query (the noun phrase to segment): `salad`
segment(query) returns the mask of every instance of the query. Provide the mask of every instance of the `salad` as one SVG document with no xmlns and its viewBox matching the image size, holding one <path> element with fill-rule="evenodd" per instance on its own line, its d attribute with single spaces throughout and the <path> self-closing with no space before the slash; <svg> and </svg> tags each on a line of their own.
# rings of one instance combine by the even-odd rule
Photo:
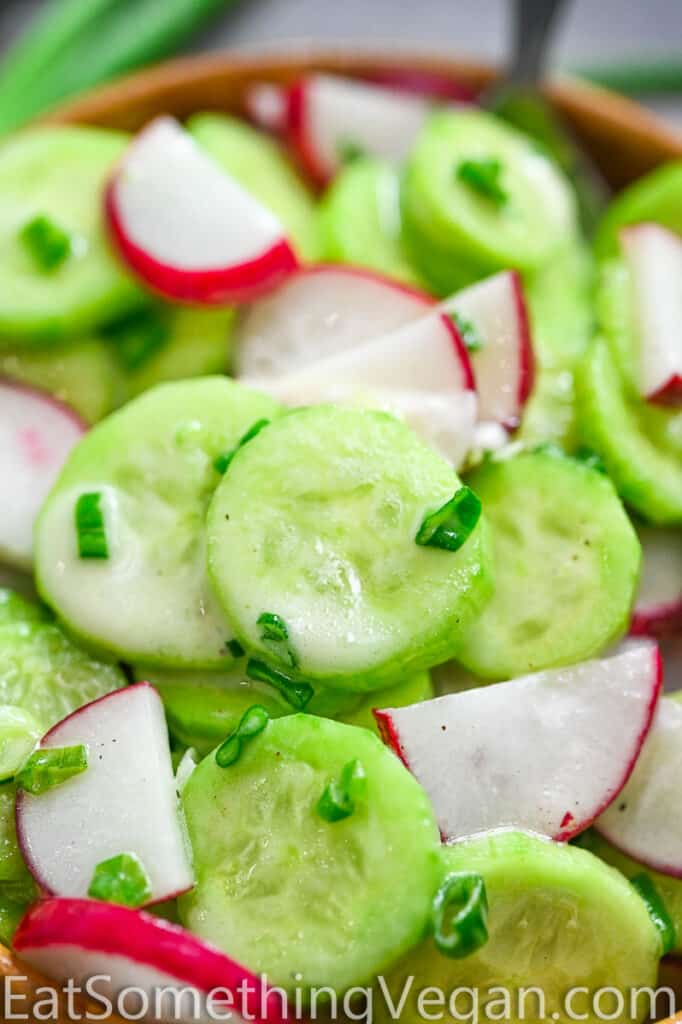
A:
<svg viewBox="0 0 682 1024">
<path fill-rule="evenodd" d="M 155 119 L 136 136 L 86 127 L 34 127 L 0 145 L 0 561 L 6 566 L 0 598 L 0 939 L 55 986 L 74 985 L 121 1019 L 160 1021 L 343 1019 L 378 1021 L 526 1020 L 641 1021 L 675 1012 L 673 988 L 656 989 L 660 960 L 682 955 L 682 678 L 674 657 L 682 610 L 682 164 L 665 165 L 612 200 L 594 240 L 580 232 L 573 187 L 547 152 L 448 83 L 425 76 L 364 83 L 315 73 L 286 88 L 259 83 L 246 96 L 251 122 L 211 112 Z"/>
</svg>

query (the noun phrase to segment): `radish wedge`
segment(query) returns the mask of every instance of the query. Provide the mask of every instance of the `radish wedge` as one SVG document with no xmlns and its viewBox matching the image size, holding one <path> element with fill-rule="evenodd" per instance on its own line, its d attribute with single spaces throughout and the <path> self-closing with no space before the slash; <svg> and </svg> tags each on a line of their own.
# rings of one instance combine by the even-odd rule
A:
<svg viewBox="0 0 682 1024">
<path fill-rule="evenodd" d="M 105 192 L 105 212 L 110 232 L 122 258 L 147 286 L 172 301 L 209 305 L 249 301 L 273 288 L 296 267 L 296 258 L 278 219 L 222 170 L 171 117 L 157 118 L 133 141 Z"/>
<path fill-rule="evenodd" d="M 61 984 L 71 980 L 83 987 L 87 980 L 101 976 L 93 986 L 99 1000 L 103 996 L 114 1002 L 120 1015 L 135 1012 L 128 1019 L 185 1024 L 215 1020 L 247 1020 L 260 1024 L 281 1024 L 285 1019 L 281 997 L 273 990 L 268 991 L 260 979 L 214 948 L 179 926 L 137 910 L 81 899 L 51 899 L 36 904 L 27 911 L 15 935 L 13 945 L 17 954 L 34 968 Z M 140 1017 L 140 990 L 147 995 L 147 1012 Z M 133 987 L 128 1001 L 123 990 Z"/>
<path fill-rule="evenodd" d="M 518 425 L 522 410 L 532 390 L 534 371 L 534 365 L 528 314 L 521 279 L 516 272 L 506 271 L 495 275 L 460 292 L 444 302 L 439 308 L 446 313 L 454 314 L 472 326 L 481 347 L 470 351 L 479 399 L 479 415 L 482 421 L 495 421 L 512 430 Z"/>
<path fill-rule="evenodd" d="M 272 83 L 258 82 L 249 86 L 245 92 L 244 101 L 246 115 L 253 124 L 275 135 L 284 135 L 287 127 L 288 107 L 288 99 L 286 90 L 282 87 Z"/>
<path fill-rule="evenodd" d="M 422 784 L 432 800 L 443 836 L 448 841 L 503 827 L 522 828 L 565 842 L 583 830 L 616 798 L 630 776 L 649 729 L 662 684 L 661 662 L 657 646 L 652 641 L 635 641 L 610 658 L 552 670 L 402 708 L 374 711 L 383 737 Z"/>
<path fill-rule="evenodd" d="M 415 139 L 433 107 L 433 99 L 410 92 L 367 82 L 323 74 L 313 74 L 299 80 L 289 91 L 287 128 L 289 141 L 302 166 L 313 181 L 322 186 L 327 184 L 344 163 L 345 150 L 367 154 L 398 163 L 406 157 Z"/>
<path fill-rule="evenodd" d="M 682 531 L 669 529 L 657 529 L 640 526 L 637 530 L 643 553 L 642 573 L 630 630 L 632 635 L 662 635 L 682 631 Z"/>
<path fill-rule="evenodd" d="M 663 874 L 682 878 L 682 835 L 679 825 L 682 803 L 679 780 L 682 769 L 682 702 L 665 696 L 659 703 L 652 727 L 632 776 L 618 798 L 596 822 L 596 828 L 610 843 L 628 856 Z"/>
<path fill-rule="evenodd" d="M 682 404 L 682 238 L 655 223 L 642 223 L 622 230 L 620 237 L 623 251 L 632 276 L 639 343 L 638 382 L 641 395 L 651 401 L 677 405 Z"/>
<path fill-rule="evenodd" d="M 137 854 L 149 877 L 152 903 L 171 898 L 193 887 L 193 878 L 181 827 L 163 704 L 157 692 L 145 682 L 116 691 L 81 708 L 56 725 L 42 740 L 40 748 L 56 748 L 85 744 L 88 751 L 88 768 L 81 774 L 37 796 L 20 790 L 16 809 L 17 835 L 26 862 L 37 883 L 49 895 L 85 897 L 98 864 L 123 852 Z"/>
<path fill-rule="evenodd" d="M 0 380 L 0 559 L 18 568 L 30 569 L 32 564 L 34 520 L 70 451 L 87 429 L 85 425 L 74 412 L 47 394 L 14 383 Z"/>
<path fill-rule="evenodd" d="M 351 267 L 321 265 L 300 270 L 289 278 L 272 294 L 255 303 L 243 317 L 238 336 L 237 369 L 239 376 L 260 377 L 283 376 L 324 357 L 337 354 L 384 334 L 422 316 L 435 308 L 435 302 L 429 296 L 367 270 Z"/>
</svg>

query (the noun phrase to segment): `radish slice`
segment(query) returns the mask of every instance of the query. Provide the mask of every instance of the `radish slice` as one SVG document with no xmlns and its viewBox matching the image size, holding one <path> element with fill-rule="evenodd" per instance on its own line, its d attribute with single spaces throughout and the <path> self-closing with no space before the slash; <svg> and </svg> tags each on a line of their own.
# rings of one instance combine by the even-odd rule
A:
<svg viewBox="0 0 682 1024">
<path fill-rule="evenodd" d="M 32 563 L 34 522 L 40 508 L 68 455 L 87 428 L 74 412 L 47 394 L 10 382 L 0 381 L 0 559 L 20 568 L 31 569 Z"/>
<path fill-rule="evenodd" d="M 202 304 L 218 304 L 248 301 L 273 288 L 296 267 L 296 260 L 279 221 L 205 154 L 175 120 L 165 116 L 154 121 L 134 140 L 106 190 L 105 211 L 111 234 L 123 259 L 147 286 L 174 301 Z"/>
<path fill-rule="evenodd" d="M 424 69 L 389 68 L 376 71 L 366 77 L 368 81 L 401 92 L 405 92 L 443 102 L 470 105 L 476 101 L 478 95 L 471 87 L 446 75 Z"/>
<path fill-rule="evenodd" d="M 642 573 L 630 630 L 632 635 L 659 635 L 682 631 L 682 531 L 677 530 L 642 527 L 637 530 L 643 552 Z"/>
<path fill-rule="evenodd" d="M 288 112 L 288 99 L 287 92 L 283 87 L 269 83 L 255 83 L 247 88 L 244 99 L 244 103 L 247 116 L 257 126 L 276 135 L 282 135 L 286 132 Z"/>
<path fill-rule="evenodd" d="M 673 404 L 682 404 L 682 238 L 655 223 L 643 223 L 624 229 L 620 235 L 625 258 L 632 274 L 639 339 L 639 387 L 641 395 L 652 401 Z"/>
<path fill-rule="evenodd" d="M 406 707 L 374 712 L 385 741 L 394 749 L 431 797 L 444 839 L 454 840 L 487 830 L 510 827 L 533 831 L 564 842 L 583 830 L 614 800 L 629 778 L 649 729 L 662 684 L 661 662 L 657 646 L 651 641 L 635 641 L 610 658 L 548 671 Z"/>
<path fill-rule="evenodd" d="M 497 274 L 458 293 L 441 304 L 440 309 L 447 313 L 456 314 L 472 325 L 481 342 L 480 349 L 470 352 L 479 398 L 479 416 L 484 421 L 495 421 L 513 430 L 518 424 L 523 407 L 532 390 L 534 369 L 529 320 L 520 277 L 516 272 L 507 271 Z"/>
<path fill-rule="evenodd" d="M 246 314 L 241 324 L 238 337 L 237 370 L 240 376 L 259 377 L 282 376 L 327 356 L 338 354 L 390 331 L 422 316 L 435 308 L 435 302 L 429 296 L 367 270 L 350 267 L 321 265 L 300 270 L 293 275 L 272 294 L 256 302 Z"/>
<path fill-rule="evenodd" d="M 97 996 L 108 998 L 120 1016 L 131 1020 L 185 1024 L 229 1019 L 239 1024 L 244 1020 L 262 1024 L 282 1024 L 286 1019 L 281 997 L 276 990 L 268 990 L 260 979 L 214 948 L 178 926 L 144 912 L 93 901 L 73 899 L 51 899 L 32 906 L 19 925 L 13 943 L 16 953 L 34 968 L 61 984 L 72 980 L 83 989 L 87 980 L 99 977 L 93 987 Z M 146 994 L 147 1010 L 141 1015 L 140 990 Z"/>
<path fill-rule="evenodd" d="M 660 701 L 653 725 L 631 778 L 619 797 L 599 819 L 596 823 L 597 830 L 612 844 L 632 858 L 661 873 L 682 878 L 682 832 L 679 825 L 682 808 L 682 792 L 678 783 L 682 769 L 682 703 L 677 699 L 666 697 Z"/>
<path fill-rule="evenodd" d="M 85 744 L 88 750 L 87 771 L 40 795 L 19 792 L 16 808 L 17 834 L 26 863 L 41 888 L 50 895 L 75 897 L 86 896 L 97 865 L 122 852 L 137 854 L 151 882 L 151 903 L 169 899 L 193 887 L 193 878 L 181 827 L 163 704 L 157 692 L 145 682 L 112 693 L 79 709 L 54 727 L 41 741 L 41 749 Z"/>
<path fill-rule="evenodd" d="M 331 75 L 313 74 L 302 79 L 292 87 L 289 93 L 288 128 L 289 141 L 307 174 L 321 186 L 327 184 L 343 164 L 344 148 L 351 147 L 397 164 L 406 157 L 423 124 L 432 111 L 433 100 L 423 96 L 361 81 Z"/>
</svg>

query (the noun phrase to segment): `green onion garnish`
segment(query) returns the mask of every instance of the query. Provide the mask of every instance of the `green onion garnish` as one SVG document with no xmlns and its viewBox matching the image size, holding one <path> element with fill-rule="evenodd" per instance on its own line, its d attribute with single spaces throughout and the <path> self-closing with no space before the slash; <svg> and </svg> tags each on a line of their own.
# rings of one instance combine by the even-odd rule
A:
<svg viewBox="0 0 682 1024">
<path fill-rule="evenodd" d="M 115 356 L 125 371 L 135 372 L 145 365 L 169 343 L 171 335 L 170 321 L 167 311 L 159 307 L 155 307 L 137 311 L 123 319 L 109 325 L 102 330 L 103 337 L 111 344 Z"/>
<path fill-rule="evenodd" d="M 99 492 L 82 494 L 77 501 L 75 511 L 75 520 L 79 557 L 85 559 L 108 559 L 108 548 L 103 514 L 100 506 L 101 496 Z"/>
<path fill-rule="evenodd" d="M 23 225 L 19 236 L 22 243 L 39 269 L 46 273 L 56 270 L 70 256 L 72 244 L 70 235 L 48 217 L 44 215 L 38 215 Z"/>
<path fill-rule="evenodd" d="M 355 810 L 356 802 L 365 796 L 367 787 L 367 780 L 365 771 L 361 762 L 356 758 L 347 763 L 342 770 L 339 780 L 333 780 L 326 786 L 316 806 L 317 813 L 324 819 L 331 823 L 342 820 L 352 815 Z"/>
<path fill-rule="evenodd" d="M 235 447 L 227 452 L 219 454 L 213 461 L 213 466 L 216 471 L 222 475 L 226 472 L 238 450 L 251 440 L 266 426 L 271 422 L 268 418 L 263 418 L 256 421 L 239 440 Z"/>
<path fill-rule="evenodd" d="M 479 351 L 483 348 L 484 344 L 483 340 L 472 322 L 462 316 L 456 312 L 450 313 L 450 318 L 457 329 L 465 346 L 470 353 L 474 353 Z"/>
<path fill-rule="evenodd" d="M 243 715 L 236 729 L 221 745 L 217 750 L 215 756 L 216 763 L 223 768 L 229 767 L 237 761 L 241 755 L 244 744 L 262 732 L 265 728 L 269 719 L 269 712 L 260 705 L 252 705 Z"/>
<path fill-rule="evenodd" d="M 244 649 L 240 643 L 237 639 L 233 639 L 226 642 L 226 647 L 230 652 L 235 659 L 242 658 L 245 652 Z"/>
<path fill-rule="evenodd" d="M 367 153 L 366 149 L 356 142 L 351 139 L 340 139 L 336 147 L 339 160 L 342 164 L 348 164 L 365 157 Z"/>
<path fill-rule="evenodd" d="M 586 446 L 581 446 L 574 452 L 574 458 L 603 475 L 607 475 L 607 469 L 601 456 L 594 450 Z"/>
<path fill-rule="evenodd" d="M 459 959 L 472 955 L 488 941 L 487 921 L 488 905 L 484 880 L 480 875 L 472 872 L 451 873 L 444 879 L 433 901 L 432 910 L 432 920 L 435 945 L 441 954 L 453 959 Z"/>
<path fill-rule="evenodd" d="M 88 896 L 93 899 L 134 908 L 140 907 L 151 900 L 152 895 L 150 879 L 142 863 L 135 853 L 121 853 L 97 865 L 88 890 Z"/>
<path fill-rule="evenodd" d="M 474 530 L 480 518 L 482 508 L 480 500 L 470 488 L 464 484 L 447 503 L 424 519 L 415 538 L 416 543 L 421 546 L 435 547 L 451 551 L 459 550 Z"/>
<path fill-rule="evenodd" d="M 498 206 L 502 206 L 507 202 L 509 197 L 500 180 L 503 168 L 502 163 L 498 158 L 492 158 L 470 159 L 462 161 L 457 168 L 457 178 L 482 196 Z"/>
<path fill-rule="evenodd" d="M 286 642 L 289 637 L 287 626 L 283 619 L 275 613 L 268 612 L 264 612 L 257 618 L 257 624 L 263 627 L 261 635 L 261 639 L 265 641 L 282 642 Z"/>
<path fill-rule="evenodd" d="M 671 951 L 676 944 L 676 930 L 675 925 L 659 892 L 652 878 L 647 873 L 643 872 L 631 878 L 631 883 L 645 903 L 652 922 L 660 934 L 664 955 Z"/>
<path fill-rule="evenodd" d="M 303 710 L 314 695 L 314 689 L 309 683 L 297 680 L 278 670 L 270 667 L 260 660 L 250 658 L 246 667 L 246 674 L 251 679 L 265 683 L 277 689 L 288 703 L 297 710 Z"/>
<path fill-rule="evenodd" d="M 88 766 L 88 756 L 86 747 L 82 744 L 61 748 L 46 748 L 35 751 L 28 759 L 16 777 L 17 787 L 33 795 L 40 795 L 58 786 L 86 770 Z"/>
</svg>

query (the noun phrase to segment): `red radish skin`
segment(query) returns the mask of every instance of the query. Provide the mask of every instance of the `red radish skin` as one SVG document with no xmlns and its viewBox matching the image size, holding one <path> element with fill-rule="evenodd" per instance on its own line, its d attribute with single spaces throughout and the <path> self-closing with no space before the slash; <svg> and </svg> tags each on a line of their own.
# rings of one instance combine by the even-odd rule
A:
<svg viewBox="0 0 682 1024">
<path fill-rule="evenodd" d="M 374 708 L 372 712 L 376 721 L 380 735 L 384 743 L 391 748 L 408 770 L 411 770 L 397 730 L 391 717 L 390 712 Z"/>
<path fill-rule="evenodd" d="M 649 396 L 649 400 L 655 403 L 664 405 L 677 406 L 682 404 L 682 375 L 676 374 L 670 378 L 661 388 L 654 392 Z"/>
<path fill-rule="evenodd" d="M 387 69 L 374 72 L 362 77 L 367 81 L 398 91 L 429 98 L 445 103 L 472 104 L 476 102 L 477 96 L 475 91 L 464 83 L 457 81 L 451 77 L 427 70 L 406 69 L 399 70 Z"/>
<path fill-rule="evenodd" d="M 15 935 L 13 945 L 18 955 L 39 969 L 44 962 L 42 955 L 56 953 L 63 948 L 65 965 L 77 949 L 101 957 L 101 973 L 107 976 L 110 958 L 122 958 L 130 963 L 130 983 L 135 984 L 135 966 L 158 973 L 163 984 L 170 978 L 205 995 L 217 991 L 229 993 L 232 1001 L 223 1000 L 223 1004 L 245 1010 L 244 1018 L 259 1024 L 282 1024 L 291 1019 L 283 1011 L 282 1000 L 276 991 L 268 989 L 259 978 L 216 949 L 179 926 L 140 911 L 90 900 L 56 899 L 37 903 L 28 910 Z M 58 981 L 66 981 L 70 975 L 66 973 Z M 216 1011 L 220 1004 L 216 998 Z"/>
<path fill-rule="evenodd" d="M 682 534 L 679 530 L 638 526 L 637 531 L 643 554 L 642 573 L 630 628 L 630 635 L 662 637 L 672 636 L 682 631 Z"/>
<path fill-rule="evenodd" d="M 305 121 L 305 80 L 299 80 L 292 85 L 288 92 L 287 101 L 286 129 L 290 144 L 298 160 L 302 170 L 320 190 L 324 189 L 333 176 L 333 171 L 320 163 L 314 148 L 309 142 Z"/>
<path fill-rule="evenodd" d="M 522 280 L 520 274 L 516 271 L 512 271 L 513 288 L 520 334 L 520 370 L 518 384 L 518 393 L 519 417 L 510 429 L 515 429 L 519 422 L 521 411 L 532 393 L 535 377 L 535 365 L 531 334 L 529 311 L 525 299 Z"/>
<path fill-rule="evenodd" d="M 644 612 L 634 612 L 630 630 L 631 636 L 658 636 L 662 637 L 682 632 L 682 600 L 674 603 L 660 606 L 655 609 Z"/>
</svg>

